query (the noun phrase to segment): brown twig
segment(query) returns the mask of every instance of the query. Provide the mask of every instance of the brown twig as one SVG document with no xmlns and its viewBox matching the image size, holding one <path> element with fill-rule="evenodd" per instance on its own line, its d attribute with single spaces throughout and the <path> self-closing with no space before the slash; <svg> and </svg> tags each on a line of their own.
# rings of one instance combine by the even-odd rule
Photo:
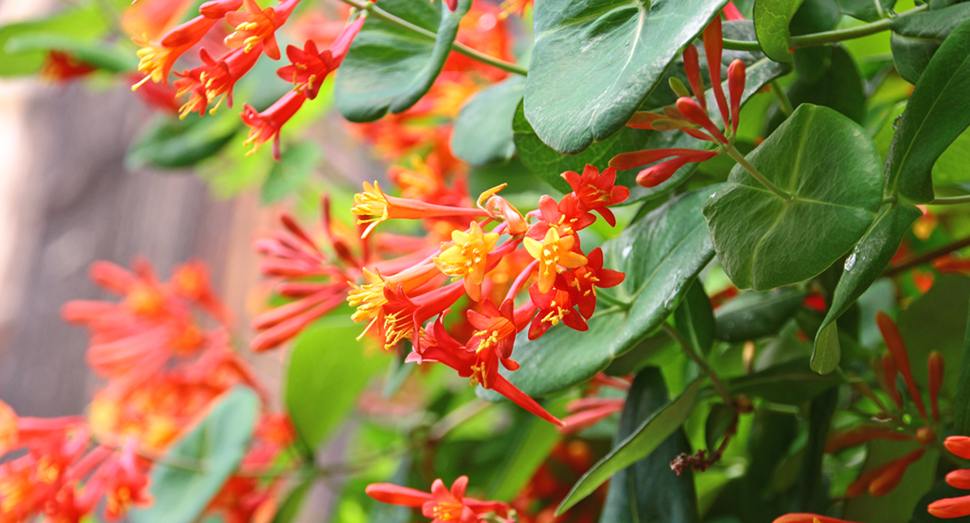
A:
<svg viewBox="0 0 970 523">
<path fill-rule="evenodd" d="M 970 246 L 970 237 L 962 239 L 920 255 L 914 256 L 896 265 L 889 268 L 881 275 L 887 277 L 892 277 L 913 268 L 930 262 L 938 258 Z"/>
</svg>

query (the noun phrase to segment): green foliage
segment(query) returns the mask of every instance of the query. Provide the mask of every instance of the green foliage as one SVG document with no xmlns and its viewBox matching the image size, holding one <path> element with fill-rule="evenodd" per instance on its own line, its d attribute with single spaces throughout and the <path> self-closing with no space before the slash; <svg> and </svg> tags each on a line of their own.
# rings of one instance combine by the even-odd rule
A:
<svg viewBox="0 0 970 523">
<path fill-rule="evenodd" d="M 835 0 L 841 12 L 849 16 L 868 22 L 872 22 L 889 16 L 897 0 Z"/>
<path fill-rule="evenodd" d="M 912 201 L 923 204 L 934 198 L 931 180 L 932 165 L 947 148 L 970 124 L 970 99 L 966 95 L 970 87 L 970 20 L 962 24 L 948 36 L 929 64 L 917 83 L 906 109 L 898 123 L 887 161 L 887 172 L 889 189 Z"/>
<path fill-rule="evenodd" d="M 131 170 L 150 166 L 167 169 L 178 169 L 191 166 L 216 154 L 235 138 L 243 126 L 237 115 L 229 111 L 224 111 L 214 116 L 202 117 L 192 114 L 181 120 L 162 115 L 157 116 L 150 124 L 145 127 L 128 150 L 126 164 Z"/>
<path fill-rule="evenodd" d="M 283 151 L 279 162 L 275 163 L 262 187 L 261 196 L 264 204 L 276 202 L 298 189 L 308 181 L 321 159 L 321 154 L 318 147 L 310 143 L 295 144 Z"/>
<path fill-rule="evenodd" d="M 769 58 L 781 62 L 793 62 L 790 50 L 790 37 L 789 24 L 801 2 L 800 0 L 755 0 L 753 18 L 758 41 L 761 48 Z"/>
<path fill-rule="evenodd" d="M 953 401 L 955 413 L 954 429 L 957 434 L 966 434 L 970 433 L 970 317 L 968 317 L 960 362 L 957 391 Z M 970 314 L 970 307 L 968 307 L 968 314 Z"/>
<path fill-rule="evenodd" d="M 727 273 L 738 288 L 769 289 L 802 281 L 818 275 L 848 251 L 865 232 L 874 218 L 881 201 L 881 180 L 875 146 L 860 127 L 832 110 L 807 104 L 799 107 L 792 116 L 748 156 L 748 161 L 769 180 L 791 195 L 791 199 L 786 200 L 768 191 L 741 166 L 734 167 L 727 187 L 718 190 L 703 207 L 717 254 Z"/>
<path fill-rule="evenodd" d="M 650 414 L 623 439 L 617 443 L 611 451 L 588 471 L 573 488 L 567 497 L 560 505 L 557 512 L 560 514 L 590 494 L 615 473 L 648 456 L 661 446 L 685 423 L 694 407 L 706 380 L 705 378 L 699 378 L 688 386 L 680 396 Z"/>
<path fill-rule="evenodd" d="M 209 502 L 219 491 L 229 476 L 236 471 L 245 454 L 253 432 L 259 407 L 259 399 L 252 390 L 239 386 L 226 393 L 196 427 L 178 439 L 169 449 L 162 463 L 156 463 L 152 470 L 150 494 L 155 498 L 151 507 L 132 511 L 130 516 L 133 523 L 191 523 L 197 520 Z"/>
<path fill-rule="evenodd" d="M 670 460 L 682 453 L 691 453 L 690 445 L 683 430 L 679 428 L 645 457 L 613 475 L 610 485 L 600 523 L 631 523 L 643 521 L 690 523 L 699 521 L 693 475 L 689 470 L 671 478 Z M 621 445 L 634 431 L 668 402 L 668 396 L 662 373 L 655 367 L 647 367 L 638 373 L 629 392 L 614 439 L 614 447 Z"/>
<path fill-rule="evenodd" d="M 690 344 L 694 351 L 701 354 L 706 354 L 710 352 L 715 338 L 715 318 L 711 303 L 700 282 L 696 281 L 691 286 L 680 305 L 674 312 L 675 327 Z"/>
<path fill-rule="evenodd" d="M 804 291 L 789 287 L 766 292 L 744 292 L 718 309 L 715 315 L 717 328 L 716 333 L 717 338 L 729 342 L 741 342 L 759 338 L 776 333 L 786 321 L 792 318 L 801 305 L 805 295 Z"/>
<path fill-rule="evenodd" d="M 686 0 L 675 2 L 643 2 L 624 0 L 597 2 L 590 0 L 545 0 L 535 6 L 534 17 L 536 44 L 533 50 L 524 99 L 524 114 L 541 140 L 554 150 L 567 154 L 576 154 L 618 132 L 658 85 L 669 65 L 725 4 L 725 0 Z"/>
<path fill-rule="evenodd" d="M 59 46 L 88 47 L 108 29 L 108 19 L 95 2 L 86 6 L 66 10 L 60 13 L 41 19 L 7 25 L 0 28 L 0 77 L 17 76 L 35 73 L 42 67 L 50 47 L 24 45 L 18 48 L 14 40 L 24 41 L 28 38 L 57 38 Z"/>
<path fill-rule="evenodd" d="M 831 374 L 827 375 L 820 375 L 810 370 L 807 360 L 797 359 L 754 373 L 731 380 L 728 385 L 732 393 L 762 398 L 768 401 L 776 403 L 798 405 L 810 400 L 837 385 L 842 381 L 840 377 Z"/>
<path fill-rule="evenodd" d="M 387 363 L 378 355 L 366 355 L 356 338 L 360 333 L 361 327 L 348 321 L 338 322 L 327 319 L 308 329 L 299 336 L 292 348 L 287 367 L 285 390 L 285 403 L 305 450 L 312 452 L 336 429 L 355 404 L 357 397 L 367 384 L 371 376 Z"/>
<path fill-rule="evenodd" d="M 420 34 L 389 22 L 376 15 L 369 17 L 351 46 L 337 76 L 335 87 L 335 101 L 338 109 L 344 117 L 353 122 L 369 122 L 379 119 L 389 112 L 400 113 L 411 107 L 427 93 L 443 68 L 457 34 L 459 22 L 471 7 L 471 0 L 460 0 L 456 12 L 450 11 L 444 1 L 435 4 L 405 0 L 383 0 L 379 8 L 426 31 Z"/>
<path fill-rule="evenodd" d="M 509 161 L 516 151 L 513 141 L 514 133 L 512 122 L 523 96 L 525 83 L 522 78 L 516 76 L 479 92 L 463 106 L 456 120 L 451 142 L 451 148 L 456 156 L 474 166 L 478 166 Z"/>
</svg>

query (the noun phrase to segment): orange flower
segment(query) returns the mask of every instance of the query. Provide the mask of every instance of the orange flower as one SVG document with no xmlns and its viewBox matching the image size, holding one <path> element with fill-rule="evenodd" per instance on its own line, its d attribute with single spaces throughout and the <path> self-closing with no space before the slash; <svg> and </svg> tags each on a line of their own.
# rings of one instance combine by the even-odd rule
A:
<svg viewBox="0 0 970 523">
<path fill-rule="evenodd" d="M 484 279 L 488 262 L 488 255 L 495 247 L 498 241 L 499 235 L 495 233 L 484 233 L 480 226 L 477 222 L 471 222 L 468 232 L 452 231 L 452 242 L 442 244 L 440 255 L 434 258 L 434 262 L 438 269 L 455 280 L 463 278 L 465 289 L 471 299 L 478 302 L 481 298 L 481 286 Z"/>
<path fill-rule="evenodd" d="M 528 237 L 524 238 L 523 243 L 526 249 L 533 258 L 539 260 L 538 287 L 540 293 L 545 294 L 551 290 L 559 273 L 565 268 L 575 268 L 583 266 L 587 263 L 586 257 L 572 250 L 576 242 L 576 237 L 573 233 L 562 237 L 556 228 L 550 227 L 541 241 Z"/>
<path fill-rule="evenodd" d="M 247 153 L 247 156 L 255 154 L 263 143 L 273 140 L 273 155 L 276 160 L 280 161 L 280 132 L 283 125 L 288 122 L 301 107 L 307 98 L 305 92 L 290 91 L 263 112 L 258 112 L 248 104 L 244 104 L 244 110 L 241 116 L 245 124 L 251 128 L 244 145 L 254 144 L 253 149 Z"/>
<path fill-rule="evenodd" d="M 225 18 L 227 22 L 235 28 L 235 32 L 225 38 L 225 44 L 231 48 L 244 48 L 247 53 L 252 51 L 262 44 L 262 51 L 273 60 L 278 60 L 281 56 L 274 32 L 285 23 L 300 0 L 285 0 L 278 5 L 272 8 L 261 9 L 254 0 L 243 0 L 243 11 L 233 11 L 226 14 Z"/>
<path fill-rule="evenodd" d="M 350 210 L 353 214 L 364 217 L 357 220 L 357 224 L 370 223 L 361 236 L 366 237 L 377 225 L 389 219 L 423 219 L 441 217 L 466 216 L 475 217 L 488 217 L 487 213 L 480 209 L 453 207 L 428 203 L 417 200 L 388 196 L 381 189 L 380 184 L 376 182 L 372 185 L 364 181 L 363 185 L 364 191 L 354 195 L 354 207 Z"/>
</svg>

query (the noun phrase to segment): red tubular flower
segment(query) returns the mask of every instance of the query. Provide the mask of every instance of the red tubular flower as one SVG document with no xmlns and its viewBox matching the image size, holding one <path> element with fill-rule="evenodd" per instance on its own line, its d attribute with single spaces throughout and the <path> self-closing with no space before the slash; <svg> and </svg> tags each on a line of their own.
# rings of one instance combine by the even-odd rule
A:
<svg viewBox="0 0 970 523">
<path fill-rule="evenodd" d="M 518 369 L 519 365 L 510 359 L 512 353 L 515 337 L 519 329 L 516 324 L 514 306 L 512 300 L 508 299 L 502 305 L 500 310 L 490 299 L 482 302 L 483 314 L 472 310 L 467 310 L 467 317 L 472 326 L 477 329 L 467 344 L 467 349 L 479 353 L 483 351 L 492 351 L 506 369 L 513 370 Z"/>
<path fill-rule="evenodd" d="M 288 122 L 301 107 L 307 98 L 305 93 L 292 91 L 285 95 L 263 112 L 258 112 L 248 104 L 244 104 L 244 110 L 241 116 L 245 124 L 251 128 L 244 145 L 254 144 L 254 148 L 248 152 L 247 156 L 255 153 L 263 143 L 273 140 L 273 155 L 276 160 L 280 161 L 280 131 L 283 125 Z"/>
<path fill-rule="evenodd" d="M 928 385 L 931 410 L 934 424 L 939 421 L 939 406 L 938 401 L 939 393 L 943 383 L 945 366 L 942 354 L 935 350 L 930 353 L 928 360 Z"/>
<path fill-rule="evenodd" d="M 463 283 L 456 282 L 450 285 L 422 294 L 412 299 L 404 291 L 403 284 L 384 287 L 385 304 L 381 308 L 381 313 L 376 323 L 379 327 L 379 336 L 383 343 L 385 350 L 390 350 L 404 339 L 411 339 L 413 351 L 419 355 L 423 352 L 420 336 L 414 336 L 426 321 L 440 314 L 464 295 L 465 291 Z"/>
<path fill-rule="evenodd" d="M 239 49 L 231 51 L 224 56 L 217 60 L 213 59 L 206 50 L 202 49 L 199 54 L 206 67 L 199 73 L 199 81 L 204 84 L 207 102 L 219 98 L 210 113 L 214 113 L 224 99 L 228 98 L 228 107 L 232 108 L 233 102 L 232 93 L 235 83 L 251 70 L 259 58 L 259 53 L 249 53 Z"/>
<path fill-rule="evenodd" d="M 712 152 L 694 149 L 684 148 L 668 148 L 666 149 L 656 149 L 636 151 L 618 154 L 610 160 L 610 167 L 622 170 L 626 170 L 653 163 L 666 158 L 673 157 L 694 157 L 701 153 L 707 153 Z"/>
<path fill-rule="evenodd" d="M 306 40 L 303 51 L 292 45 L 287 47 L 287 56 L 292 64 L 276 70 L 279 77 L 296 85 L 297 90 L 305 90 L 309 99 L 314 99 L 317 95 L 325 77 L 340 66 L 354 38 L 359 32 L 366 18 L 360 15 L 354 22 L 344 29 L 331 45 L 329 49 L 319 52 L 314 40 Z"/>
<path fill-rule="evenodd" d="M 202 16 L 198 16 L 176 27 L 164 35 L 160 42 L 150 42 L 146 36 L 131 38 L 141 49 L 136 53 L 140 59 L 138 70 L 146 75 L 144 79 L 132 86 L 133 91 L 149 80 L 158 83 L 166 84 L 168 76 L 177 59 L 201 40 L 210 29 L 217 23 L 218 19 Z"/>
<path fill-rule="evenodd" d="M 510 508 L 507 504 L 495 501 L 484 502 L 464 497 L 468 481 L 467 476 L 461 476 L 453 484 L 450 490 L 446 488 L 442 480 L 438 479 L 434 481 L 430 493 L 386 483 L 371 484 L 364 490 L 368 495 L 380 502 L 389 504 L 416 508 L 421 506 L 424 517 L 432 518 L 432 523 L 476 523 L 490 520 L 489 516 L 493 515 L 503 521 L 508 520 Z"/>
<path fill-rule="evenodd" d="M 913 377 L 906 347 L 896 325 L 888 315 L 880 311 L 877 315 L 877 324 L 888 349 L 893 356 L 905 381 L 911 397 L 924 420 L 928 420 L 926 409 L 922 397 Z"/>
<path fill-rule="evenodd" d="M 953 498 L 947 498 L 936 501 L 930 504 L 927 509 L 930 514 L 936 517 L 949 519 L 970 516 L 970 495 Z"/>
<path fill-rule="evenodd" d="M 201 15 L 215 19 L 221 19 L 225 17 L 227 13 L 238 10 L 243 4 L 243 0 L 211 0 L 201 4 L 199 10 Z"/>
<path fill-rule="evenodd" d="M 275 31 L 285 23 L 300 0 L 285 0 L 278 5 L 272 8 L 261 9 L 254 0 L 243 0 L 243 11 L 233 11 L 225 14 L 225 20 L 235 28 L 235 32 L 225 38 L 225 44 L 231 48 L 244 48 L 246 52 L 252 52 L 260 43 L 266 55 L 274 60 L 280 59 L 280 52 L 275 36 Z"/>
<path fill-rule="evenodd" d="M 716 16 L 703 32 L 703 40 L 709 72 L 716 101 L 725 127 L 729 125 L 729 117 L 728 104 L 721 83 L 721 60 L 723 48 L 722 29 L 722 24 L 720 16 Z M 727 143 L 726 139 L 721 143 Z M 678 100 L 678 110 L 680 105 Z"/>
<path fill-rule="evenodd" d="M 925 449 L 921 448 L 899 458 L 895 459 L 862 474 L 847 488 L 846 496 L 851 498 L 860 496 L 867 491 L 874 497 L 882 496 L 890 492 L 898 485 L 909 466 L 916 462 L 923 456 Z"/>
<path fill-rule="evenodd" d="M 704 84 L 700 74 L 698 53 L 695 47 L 691 44 L 686 47 L 683 53 L 683 60 L 688 81 L 695 97 L 702 108 L 706 111 L 707 107 Z"/>
<path fill-rule="evenodd" d="M 952 453 L 964 459 L 970 460 L 970 437 L 964 436 L 949 436 L 944 442 L 944 446 Z"/>
<path fill-rule="evenodd" d="M 891 440 L 896 441 L 910 441 L 914 439 L 912 435 L 905 432 L 892 430 L 890 427 L 886 427 L 879 425 L 861 425 L 842 431 L 833 433 L 829 435 L 825 449 L 825 453 L 834 453 L 843 449 L 859 445 L 875 439 Z"/>
<path fill-rule="evenodd" d="M 573 291 L 573 297 L 583 318 L 589 319 L 595 310 L 597 298 L 596 287 L 609 288 L 620 284 L 626 278 L 624 273 L 603 268 L 604 256 L 601 248 L 596 248 L 586 256 L 588 263 L 571 271 L 567 271 L 563 275 L 566 286 Z"/>
<path fill-rule="evenodd" d="M 730 98 L 730 105 L 731 127 L 735 135 L 738 130 L 740 107 L 746 80 L 745 63 L 737 58 L 730 65 L 728 69 L 728 82 Z"/>
<path fill-rule="evenodd" d="M 639 185 L 646 187 L 654 187 L 666 181 L 679 169 L 688 163 L 697 163 L 705 161 L 718 155 L 717 151 L 699 151 L 660 163 L 638 173 L 636 180 Z"/>
<path fill-rule="evenodd" d="M 722 144 L 728 144 L 729 141 L 708 116 L 707 111 L 701 108 L 696 101 L 691 98 L 686 97 L 682 97 L 677 100 L 676 105 L 678 111 L 691 122 L 700 126 L 714 137 L 716 141 Z M 729 121 L 725 102 L 724 116 L 725 122 Z M 720 94 L 723 98 L 723 89 Z M 717 83 L 713 85 L 719 86 L 721 84 Z"/>
<path fill-rule="evenodd" d="M 896 387 L 896 380 L 898 373 L 897 365 L 895 359 L 891 353 L 885 353 L 880 360 L 881 368 L 877 370 L 877 375 L 881 386 L 886 394 L 892 398 L 897 408 L 902 409 L 903 405 L 903 399 L 901 394 Z"/>
<path fill-rule="evenodd" d="M 97 68 L 84 62 L 77 60 L 69 54 L 61 51 L 51 50 L 48 54 L 43 66 L 38 74 L 42 77 L 52 82 L 65 82 L 88 75 L 97 70 Z"/>
<path fill-rule="evenodd" d="M 561 322 L 573 329 L 579 331 L 588 331 L 588 326 L 583 316 L 574 309 L 576 305 L 573 296 L 563 280 L 562 287 L 558 286 L 547 293 L 541 293 L 538 283 L 529 288 L 530 300 L 538 308 L 538 312 L 534 318 L 529 330 L 528 336 L 529 340 L 539 338 L 550 328 L 557 325 Z"/>
<path fill-rule="evenodd" d="M 570 186 L 575 194 L 587 211 L 599 213 L 612 227 L 616 225 L 615 215 L 606 207 L 625 201 L 629 196 L 630 192 L 627 187 L 615 185 L 616 177 L 616 170 L 612 167 L 605 169 L 601 174 L 595 166 L 587 164 L 584 169 L 582 175 L 569 171 L 562 173 L 562 176 Z"/>
<path fill-rule="evenodd" d="M 855 523 L 850 521 L 809 513 L 790 513 L 775 519 L 772 523 Z"/>
<path fill-rule="evenodd" d="M 733 2 L 734 1 L 729 1 L 722 11 L 727 21 L 737 21 L 744 20 L 743 16 Z"/>
<path fill-rule="evenodd" d="M 962 489 L 970 489 L 970 469 L 965 469 L 961 470 L 956 470 L 947 474 L 946 481 L 951 487 Z"/>
<path fill-rule="evenodd" d="M 941 499 L 932 503 L 928 507 L 928 512 L 932 515 L 939 518 L 956 518 L 970 516 L 970 495 L 959 497 Z M 944 442 L 945 447 L 954 454 L 965 459 L 970 459 L 970 437 L 964 436 L 950 436 Z M 970 489 L 970 470 L 958 470 L 949 473 L 946 477 L 947 483 L 955 488 Z"/>
<path fill-rule="evenodd" d="M 488 217 L 488 213 L 481 209 L 445 206 L 428 203 L 422 201 L 389 196 L 384 193 L 376 181 L 373 186 L 365 181 L 363 185 L 364 191 L 354 195 L 354 207 L 350 210 L 354 214 L 368 218 L 358 218 L 357 224 L 370 223 L 362 235 L 365 238 L 378 224 L 389 219 L 419 219 L 461 216 L 466 216 L 483 218 Z"/>
<path fill-rule="evenodd" d="M 449 335 L 443 325 L 444 312 L 431 326 L 429 331 L 423 331 L 422 354 L 413 352 L 406 357 L 406 362 L 421 362 L 425 361 L 442 363 L 456 370 L 461 377 L 472 378 L 472 384 L 479 384 L 484 388 L 494 390 L 526 410 L 558 426 L 562 426 L 562 422 L 543 409 L 541 405 L 512 384 L 503 376 L 497 372 L 498 359 L 494 356 L 494 352 L 487 351 L 483 356 L 492 356 L 484 359 L 480 358 L 478 353 L 468 350 Z"/>
<path fill-rule="evenodd" d="M 585 398 L 572 401 L 566 408 L 572 414 L 563 420 L 564 426 L 558 431 L 562 434 L 574 434 L 593 426 L 615 414 L 621 412 L 625 404 L 625 400 L 621 398 Z"/>
</svg>

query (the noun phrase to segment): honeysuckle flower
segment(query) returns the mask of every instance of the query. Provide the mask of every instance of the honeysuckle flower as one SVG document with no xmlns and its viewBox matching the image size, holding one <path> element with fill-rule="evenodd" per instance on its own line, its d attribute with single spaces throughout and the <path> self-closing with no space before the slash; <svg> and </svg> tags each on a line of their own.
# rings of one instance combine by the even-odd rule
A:
<svg viewBox="0 0 970 523">
<path fill-rule="evenodd" d="M 383 340 L 384 350 L 389 350 L 405 339 L 412 340 L 412 348 L 418 355 L 422 352 L 420 336 L 413 336 L 426 321 L 440 314 L 464 295 L 464 283 L 456 282 L 450 285 L 411 298 L 404 292 L 403 284 L 384 287 L 385 302 L 381 309 L 381 314 L 377 322 L 379 326 L 379 337 Z"/>
<path fill-rule="evenodd" d="M 541 241 L 526 236 L 523 241 L 524 246 L 531 256 L 539 261 L 538 272 L 538 280 L 537 284 L 539 293 L 546 294 L 551 290 L 560 272 L 565 268 L 577 268 L 587 263 L 587 258 L 573 250 L 576 240 L 575 234 L 569 234 L 565 236 L 560 236 L 559 229 L 555 227 L 549 227 Z"/>
<path fill-rule="evenodd" d="M 558 430 L 562 434 L 574 434 L 596 425 L 600 422 L 623 410 L 626 400 L 622 398 L 583 398 L 569 403 L 566 410 L 571 414 L 563 419 L 564 426 Z"/>
<path fill-rule="evenodd" d="M 946 498 L 935 501 L 928 506 L 928 512 L 932 515 L 939 518 L 956 518 L 970 516 L 970 495 L 951 498 Z M 964 459 L 970 459 L 970 437 L 964 436 L 950 436 L 944 441 L 944 445 L 951 453 Z M 970 469 L 951 471 L 946 477 L 946 481 L 950 486 L 960 489 L 970 489 Z"/>
<path fill-rule="evenodd" d="M 775 519 L 772 523 L 855 523 L 850 521 L 809 513 L 790 513 Z"/>
<path fill-rule="evenodd" d="M 212 101 L 218 99 L 211 111 L 213 115 L 224 99 L 228 99 L 228 107 L 232 108 L 233 102 L 232 92 L 236 82 L 249 72 L 256 63 L 259 57 L 258 53 L 247 53 L 239 49 L 230 52 L 217 60 L 212 58 L 206 50 L 202 49 L 199 54 L 205 65 L 199 73 L 199 81 L 204 85 L 206 101 Z"/>
<path fill-rule="evenodd" d="M 236 31 L 225 38 L 225 44 L 231 48 L 244 48 L 246 52 L 252 52 L 260 43 L 264 53 L 273 60 L 278 60 L 281 56 L 274 32 L 285 23 L 294 9 L 299 4 L 300 0 L 285 0 L 271 8 L 261 9 L 255 0 L 243 0 L 243 11 L 226 12 L 225 19 Z"/>
<path fill-rule="evenodd" d="M 888 315 L 881 311 L 876 316 L 877 324 L 887 347 L 906 383 L 910 396 L 924 420 L 928 420 L 927 413 L 922 396 L 914 380 L 905 344 L 895 323 Z M 890 381 L 889 385 L 894 386 L 896 381 Z"/>
<path fill-rule="evenodd" d="M 901 457 L 890 461 L 860 475 L 846 490 L 846 496 L 851 498 L 859 496 L 866 492 L 875 497 L 881 496 L 890 492 L 898 485 L 909 466 L 919 460 L 925 452 L 925 448 L 920 448 Z"/>
<path fill-rule="evenodd" d="M 480 353 L 484 351 L 492 351 L 496 354 L 503 365 L 510 370 L 518 369 L 518 364 L 510 359 L 512 353 L 515 336 L 519 329 L 516 323 L 515 312 L 513 302 L 509 298 L 499 308 L 490 300 L 486 300 L 482 303 L 483 314 L 472 310 L 467 310 L 467 316 L 470 323 L 477 329 L 466 345 L 468 349 Z"/>
<path fill-rule="evenodd" d="M 547 293 L 542 293 L 538 284 L 532 286 L 529 290 L 530 299 L 538 309 L 530 327 L 528 335 L 529 339 L 535 339 L 541 336 L 550 328 L 557 325 L 561 322 L 573 329 L 579 331 L 585 331 L 589 329 L 584 316 L 574 309 L 576 305 L 572 292 L 566 287 L 565 282 L 561 280 L 562 287 L 558 286 Z"/>
<path fill-rule="evenodd" d="M 149 80 L 156 83 L 166 84 L 170 71 L 179 57 L 198 43 L 215 25 L 220 19 L 200 15 L 176 27 L 164 35 L 159 42 L 150 41 L 146 34 L 139 37 L 133 37 L 132 41 L 142 47 L 137 52 L 139 59 L 138 71 L 146 75 L 144 79 L 132 86 L 133 91 Z"/>
<path fill-rule="evenodd" d="M 79 499 L 81 505 L 94 505 L 102 495 L 105 499 L 105 518 L 109 521 L 115 521 L 125 516 L 131 507 L 145 507 L 152 504 L 153 499 L 149 492 L 148 462 L 136 454 L 137 439 L 128 439 L 120 452 L 108 458 L 85 484 L 84 489 Z"/>
<path fill-rule="evenodd" d="M 48 53 L 44 63 L 38 74 L 43 78 L 52 82 L 65 82 L 88 75 L 97 70 L 97 68 L 87 63 L 78 60 L 66 52 L 51 50 Z"/>
<path fill-rule="evenodd" d="M 368 485 L 365 490 L 368 495 L 380 502 L 393 505 L 421 508 L 424 516 L 432 519 L 432 523 L 476 523 L 488 521 L 491 515 L 501 521 L 508 521 L 510 508 L 507 504 L 495 501 L 482 501 L 466 498 L 465 493 L 468 481 L 467 476 L 460 476 L 452 485 L 451 489 L 446 488 L 442 480 L 438 478 L 433 482 L 430 493 L 386 483 L 377 483 Z"/>
<path fill-rule="evenodd" d="M 939 351 L 932 350 L 928 358 L 928 384 L 930 403 L 933 423 L 938 423 L 940 416 L 939 405 L 938 400 L 940 391 L 942 387 L 944 376 L 945 365 L 943 357 Z"/>
<path fill-rule="evenodd" d="M 897 441 L 911 441 L 915 439 L 910 433 L 894 429 L 894 428 L 876 424 L 864 424 L 844 430 L 831 433 L 828 438 L 825 449 L 825 453 L 833 453 L 877 439 Z"/>
<path fill-rule="evenodd" d="M 428 330 L 422 330 L 422 353 L 411 352 L 406 358 L 405 362 L 436 362 L 444 364 L 457 371 L 459 376 L 472 379 L 472 384 L 479 384 L 484 388 L 494 390 L 526 410 L 558 426 L 562 426 L 562 422 L 549 413 L 533 399 L 516 387 L 498 372 L 498 358 L 494 351 L 485 351 L 481 353 L 470 351 L 463 345 L 452 338 L 444 328 L 443 317 L 448 311 L 444 311 L 430 326 Z"/>
<path fill-rule="evenodd" d="M 377 181 L 372 185 L 364 181 L 363 185 L 364 191 L 354 195 L 354 207 L 350 210 L 353 214 L 364 217 L 357 220 L 358 224 L 370 223 L 361 237 L 366 237 L 377 225 L 389 219 L 423 219 L 441 217 L 465 216 L 483 218 L 489 216 L 483 209 L 444 206 L 411 199 L 394 197 L 385 194 Z"/>
<path fill-rule="evenodd" d="M 390 285 L 398 292 L 409 293 L 431 281 L 431 279 L 440 274 L 433 263 L 421 263 L 388 277 L 364 269 L 364 276 L 367 283 L 360 285 L 352 284 L 347 299 L 350 305 L 358 308 L 350 318 L 355 322 L 370 321 L 361 336 L 370 331 L 373 326 L 379 322 L 383 307 L 388 301 L 384 290 Z"/>
<path fill-rule="evenodd" d="M 484 233 L 480 225 L 476 222 L 471 222 L 467 232 L 455 230 L 451 233 L 452 241 L 441 245 L 441 254 L 435 257 L 434 262 L 441 272 L 455 279 L 463 278 L 465 289 L 472 300 L 479 301 L 481 297 L 481 286 L 484 279 L 488 260 L 488 255 L 495 247 L 499 238 L 499 234 L 493 233 Z"/>
<path fill-rule="evenodd" d="M 563 277 L 566 287 L 573 292 L 573 298 L 579 311 L 585 319 L 589 319 L 595 311 L 597 296 L 596 288 L 609 288 L 621 284 L 625 277 L 624 273 L 603 268 L 604 256 L 601 248 L 597 248 L 586 255 L 587 263 L 570 271 L 563 272 Z"/>
<path fill-rule="evenodd" d="M 305 90 L 309 99 L 315 99 L 326 76 L 340 66 L 353 40 L 359 32 L 366 18 L 363 14 L 342 31 L 329 48 L 319 52 L 316 43 L 312 40 L 306 40 L 303 49 L 293 46 L 287 46 L 287 55 L 292 65 L 285 66 L 277 70 L 278 76 L 287 81 L 291 81 L 300 92 Z"/>
<path fill-rule="evenodd" d="M 288 122 L 301 107 L 307 98 L 305 93 L 291 90 L 263 112 L 258 112 L 248 104 L 244 104 L 244 110 L 241 116 L 244 123 L 251 128 L 244 145 L 253 145 L 253 149 L 248 152 L 246 156 L 255 154 L 263 143 L 273 140 L 273 155 L 276 160 L 280 161 L 280 131 L 283 125 Z"/>
<path fill-rule="evenodd" d="M 615 217 L 608 207 L 625 201 L 629 196 L 630 192 L 627 187 L 615 185 L 616 175 L 616 170 L 612 167 L 605 169 L 601 174 L 595 166 L 587 164 L 584 169 L 582 175 L 569 171 L 562 173 L 563 177 L 573 190 L 579 200 L 588 211 L 599 213 L 612 227 L 616 225 Z"/>
</svg>

